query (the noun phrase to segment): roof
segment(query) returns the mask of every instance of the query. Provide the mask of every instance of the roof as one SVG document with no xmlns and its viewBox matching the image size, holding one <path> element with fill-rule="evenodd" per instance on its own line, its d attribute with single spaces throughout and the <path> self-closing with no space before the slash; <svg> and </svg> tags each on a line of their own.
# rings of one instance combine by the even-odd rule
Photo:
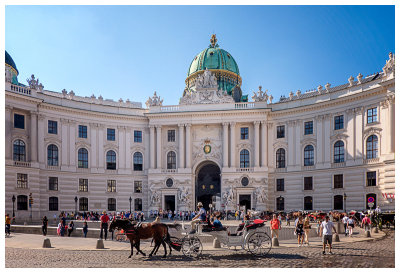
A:
<svg viewBox="0 0 400 273">
<path fill-rule="evenodd" d="M 14 61 L 13 60 L 11 56 L 9 55 L 7 51 L 5 51 L 5 64 L 7 64 L 16 70 L 16 74 L 18 75 L 19 73 Z"/>
</svg>

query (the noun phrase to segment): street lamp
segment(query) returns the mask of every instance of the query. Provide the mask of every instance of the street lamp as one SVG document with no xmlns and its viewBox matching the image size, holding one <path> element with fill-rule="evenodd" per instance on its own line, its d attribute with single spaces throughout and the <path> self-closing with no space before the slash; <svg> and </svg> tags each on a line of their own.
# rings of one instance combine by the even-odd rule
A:
<svg viewBox="0 0 400 273">
<path fill-rule="evenodd" d="M 345 192 L 343 196 L 344 202 L 344 211 L 346 214 L 346 202 L 347 196 Z"/>
<path fill-rule="evenodd" d="M 76 195 L 74 199 L 75 203 L 75 218 L 77 214 L 77 205 L 78 199 Z"/>
<path fill-rule="evenodd" d="M 210 216 L 212 212 L 212 208 L 213 206 L 210 202 L 209 206 L 210 212 Z"/>
<path fill-rule="evenodd" d="M 13 223 L 15 223 L 15 203 L 16 199 L 15 195 L 12 196 L 13 210 L 13 214 L 12 215 L 13 219 Z"/>
<path fill-rule="evenodd" d="M 131 206 L 132 200 L 131 195 L 129 199 L 130 205 L 130 215 L 131 213 Z"/>
</svg>

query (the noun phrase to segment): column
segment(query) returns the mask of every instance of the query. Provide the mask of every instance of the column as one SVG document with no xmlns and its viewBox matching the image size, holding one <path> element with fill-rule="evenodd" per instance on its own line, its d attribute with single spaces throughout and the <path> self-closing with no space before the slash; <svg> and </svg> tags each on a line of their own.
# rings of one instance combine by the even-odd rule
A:
<svg viewBox="0 0 400 273">
<path fill-rule="evenodd" d="M 69 120 L 69 122 L 70 144 L 69 149 L 70 155 L 69 160 L 70 158 L 70 166 L 77 166 L 76 162 L 77 158 L 77 154 L 76 147 L 75 142 L 76 144 L 76 122 L 71 120 Z M 91 162 L 88 163 L 91 164 Z"/>
<path fill-rule="evenodd" d="M 293 166 L 295 163 L 295 142 L 294 144 L 295 136 L 295 122 L 293 121 L 289 121 L 287 124 L 288 130 L 287 134 L 288 140 L 288 149 L 286 152 L 286 156 L 287 166 Z"/>
<path fill-rule="evenodd" d="M 60 124 L 61 130 L 61 166 L 68 166 L 68 150 L 69 144 L 68 140 L 69 136 L 68 131 L 68 120 L 66 119 L 61 119 L 61 126 Z"/>
<path fill-rule="evenodd" d="M 125 150 L 126 148 L 125 157 L 125 168 L 129 170 L 133 170 L 133 154 L 131 154 L 131 136 L 132 128 L 130 127 L 125 127 Z M 144 130 L 142 130 L 142 142 L 144 139 Z M 144 165 L 144 162 L 143 163 Z"/>
<path fill-rule="evenodd" d="M 225 122 L 223 124 L 223 166 L 224 168 L 228 167 L 228 127 L 229 123 Z"/>
<path fill-rule="evenodd" d="M 388 127 L 389 131 L 388 148 L 388 153 L 391 154 L 395 152 L 395 105 L 394 101 L 395 99 L 394 95 L 390 97 L 388 101 L 388 112 L 389 116 L 388 121 L 389 125 Z"/>
<path fill-rule="evenodd" d="M 38 117 L 38 159 L 39 163 L 45 163 L 44 144 L 44 136 L 45 128 L 44 119 L 45 119 L 44 115 L 41 115 L 41 113 Z M 75 147 L 75 146 L 76 145 L 72 146 Z"/>
<path fill-rule="evenodd" d="M 153 169 L 155 168 L 155 160 L 154 154 L 155 150 L 154 147 L 155 143 L 154 128 L 156 128 L 152 125 L 149 126 L 150 134 L 150 155 L 149 153 L 150 161 L 150 168 Z"/>
<path fill-rule="evenodd" d="M 363 151 L 363 118 L 362 114 L 363 110 L 362 107 L 359 107 L 355 109 L 355 128 L 354 132 L 355 150 L 355 160 L 360 159 L 362 159 Z"/>
<path fill-rule="evenodd" d="M 261 153 L 262 151 L 261 159 L 261 163 L 262 167 L 266 167 L 267 165 L 267 121 L 262 121 L 261 124 Z"/>
<path fill-rule="evenodd" d="M 259 144 L 259 129 L 260 121 L 255 121 L 254 124 L 254 165 L 255 167 L 259 167 L 260 166 L 259 161 L 259 151 L 260 153 Z"/>
<path fill-rule="evenodd" d="M 94 168 L 97 167 L 97 161 L 96 163 L 98 156 L 97 151 L 97 144 L 96 139 L 97 141 L 97 135 L 96 128 L 97 124 L 93 123 L 90 123 L 89 126 L 88 131 L 90 130 L 90 153 L 90 158 L 89 165 L 90 163 L 90 168 Z"/>
<path fill-rule="evenodd" d="M 275 154 L 272 152 L 274 151 L 273 146 L 273 142 L 274 136 L 273 138 L 274 128 L 273 123 L 269 122 L 271 123 L 268 123 L 268 132 L 267 130 L 268 138 L 267 144 L 268 148 L 267 150 L 268 156 L 268 161 L 267 165 L 272 168 L 274 167 L 273 165 Z M 285 126 L 285 130 L 287 130 L 287 126 Z M 287 135 L 287 132 L 286 133 Z"/>
<path fill-rule="evenodd" d="M 296 135 L 294 140 L 295 154 L 295 160 L 296 158 L 295 165 L 298 167 L 302 166 L 302 156 L 301 145 L 300 141 L 301 137 L 300 136 L 304 133 L 302 132 L 301 131 L 301 126 L 303 122 L 299 120 L 297 120 L 295 124 L 295 135 Z"/>
<path fill-rule="evenodd" d="M 331 149 L 330 144 L 331 144 L 330 140 L 331 126 L 331 116 L 330 114 L 326 114 L 325 116 L 324 114 L 324 138 L 325 142 L 323 147 L 324 149 L 324 160 L 325 164 L 329 164 L 332 162 L 331 158 Z"/>
<path fill-rule="evenodd" d="M 30 140 L 31 146 L 31 161 L 36 162 L 37 160 L 37 119 L 37 112 L 31 111 L 31 132 L 30 137 L 31 135 L 31 142 Z"/>
<path fill-rule="evenodd" d="M 234 122 L 230 122 L 230 161 L 230 167 L 232 168 L 236 167 L 236 140 L 235 142 L 236 138 L 235 127 L 236 123 Z"/>
<path fill-rule="evenodd" d="M 191 124 L 185 124 L 186 128 L 186 162 L 186 168 L 191 168 Z"/>
<path fill-rule="evenodd" d="M 118 126 L 118 153 L 117 170 L 119 169 L 123 169 L 125 164 L 124 165 L 125 157 L 125 153 L 126 149 L 125 144 L 125 127 L 123 126 Z"/>
<path fill-rule="evenodd" d="M 104 169 L 105 167 L 104 145 L 105 139 L 105 126 L 102 124 L 98 124 L 98 154 L 102 156 L 99 156 L 98 159 L 98 168 L 100 169 Z"/>
<path fill-rule="evenodd" d="M 184 124 L 180 124 L 178 125 L 179 129 L 179 163 L 179 168 L 184 168 L 184 134 Z"/>
<path fill-rule="evenodd" d="M 316 117 L 316 128 L 317 144 L 315 148 L 316 160 L 316 164 L 317 166 L 321 164 L 323 164 L 323 150 L 324 142 L 323 133 L 324 135 L 323 126 L 323 115 L 320 115 Z"/>
<path fill-rule="evenodd" d="M 6 106 L 5 117 L 5 130 L 6 130 L 5 134 L 5 138 L 6 146 L 5 155 L 6 159 L 13 159 L 12 156 L 13 143 L 11 143 L 12 139 L 12 133 L 11 133 L 13 126 L 12 110 L 13 108 L 9 106 Z"/>
<path fill-rule="evenodd" d="M 157 149 L 157 169 L 161 169 L 162 168 L 162 164 L 161 159 L 162 161 L 161 152 L 161 143 L 162 139 L 161 137 L 162 129 L 161 125 L 160 125 L 156 127 L 157 135 L 157 141 L 156 145 Z"/>
</svg>

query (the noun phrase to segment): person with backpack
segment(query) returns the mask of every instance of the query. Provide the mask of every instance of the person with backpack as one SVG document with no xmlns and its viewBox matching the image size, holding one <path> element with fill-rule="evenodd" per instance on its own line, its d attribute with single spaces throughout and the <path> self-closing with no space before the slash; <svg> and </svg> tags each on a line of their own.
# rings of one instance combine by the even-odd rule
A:
<svg viewBox="0 0 400 273">
<path fill-rule="evenodd" d="M 70 221 L 69 225 L 68 226 L 68 236 L 69 238 L 74 229 L 74 225 L 73 221 Z"/>
</svg>

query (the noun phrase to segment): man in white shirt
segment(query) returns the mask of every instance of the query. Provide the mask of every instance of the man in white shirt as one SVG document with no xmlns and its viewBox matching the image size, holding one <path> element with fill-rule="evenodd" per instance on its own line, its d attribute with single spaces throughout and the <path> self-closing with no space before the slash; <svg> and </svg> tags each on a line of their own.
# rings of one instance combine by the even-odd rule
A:
<svg viewBox="0 0 400 273">
<path fill-rule="evenodd" d="M 326 216 L 324 223 L 323 221 L 320 228 L 320 234 L 319 232 L 320 238 L 323 234 L 323 255 L 325 255 L 325 249 L 327 242 L 329 246 L 329 254 L 333 254 L 331 250 L 332 248 L 332 227 L 336 234 L 337 233 L 336 229 L 331 221 L 329 221 L 329 216 Z"/>
<path fill-rule="evenodd" d="M 347 236 L 347 232 L 348 234 L 347 229 L 347 223 L 349 219 L 347 216 L 347 215 L 346 213 L 342 219 L 342 222 L 344 225 L 345 236 Z"/>
</svg>

